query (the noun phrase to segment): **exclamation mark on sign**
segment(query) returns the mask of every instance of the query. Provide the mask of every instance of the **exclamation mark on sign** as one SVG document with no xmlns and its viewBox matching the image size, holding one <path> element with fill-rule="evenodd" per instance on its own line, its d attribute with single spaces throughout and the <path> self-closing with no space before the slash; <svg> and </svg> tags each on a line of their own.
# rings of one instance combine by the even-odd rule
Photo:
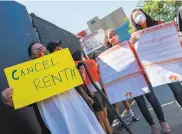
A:
<svg viewBox="0 0 182 134">
<path fill-rule="evenodd" d="M 73 78 L 76 79 L 76 76 L 75 71 L 76 70 L 72 69 L 73 74 Z"/>
<path fill-rule="evenodd" d="M 72 80 L 73 78 L 74 80 L 73 75 L 73 69 L 70 69 L 71 73 Z"/>
</svg>

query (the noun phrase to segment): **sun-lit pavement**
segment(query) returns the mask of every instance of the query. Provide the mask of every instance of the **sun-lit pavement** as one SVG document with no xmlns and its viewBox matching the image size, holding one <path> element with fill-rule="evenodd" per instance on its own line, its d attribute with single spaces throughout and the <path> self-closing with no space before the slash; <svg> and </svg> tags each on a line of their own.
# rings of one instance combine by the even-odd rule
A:
<svg viewBox="0 0 182 134">
<path fill-rule="evenodd" d="M 168 87 L 169 86 L 161 86 L 154 89 L 154 91 L 162 106 L 166 119 L 166 120 L 169 124 L 171 129 L 171 133 L 169 134 L 182 134 L 182 113 L 181 109 L 175 100 L 172 93 Z M 136 104 L 134 104 L 132 108 L 136 115 L 140 117 L 141 119 L 141 121 L 137 122 L 132 122 L 130 127 L 133 133 L 134 134 L 151 134 L 150 128 L 146 122 Z M 157 127 L 158 127 L 160 131 L 161 129 L 156 116 L 148 101 L 146 101 L 150 110 L 151 113 L 156 123 Z M 129 134 L 123 129 L 121 131 L 121 129 L 114 133 L 115 134 Z M 125 120 L 131 121 L 131 117 L 129 117 Z"/>
</svg>

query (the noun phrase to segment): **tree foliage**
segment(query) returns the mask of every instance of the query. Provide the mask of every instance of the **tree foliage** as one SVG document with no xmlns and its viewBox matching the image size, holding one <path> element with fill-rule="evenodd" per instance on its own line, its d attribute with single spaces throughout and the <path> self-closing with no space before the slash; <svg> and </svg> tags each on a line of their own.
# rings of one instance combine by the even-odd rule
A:
<svg viewBox="0 0 182 134">
<path fill-rule="evenodd" d="M 127 23 L 129 23 L 128 33 L 130 34 L 133 33 L 132 26 L 130 22 L 129 18 L 125 17 L 127 18 L 124 18 L 124 21 Z"/>
<path fill-rule="evenodd" d="M 139 0 L 136 7 L 141 8 L 155 20 L 160 20 L 166 22 L 174 20 L 177 15 L 179 7 L 182 6 L 182 1 L 176 0 Z M 128 32 L 131 34 L 133 32 L 132 30 L 132 26 L 133 25 L 129 24 L 129 28 Z M 125 22 L 129 22 L 129 19 L 127 18 L 125 18 Z"/>
<path fill-rule="evenodd" d="M 137 7 L 138 7 L 142 8 L 145 12 L 151 16 L 156 20 L 161 20 L 165 22 L 167 22 L 173 20 L 176 16 L 179 8 L 182 4 L 182 1 L 174 0 L 148 0 L 146 1 L 140 0 L 137 5 Z"/>
</svg>

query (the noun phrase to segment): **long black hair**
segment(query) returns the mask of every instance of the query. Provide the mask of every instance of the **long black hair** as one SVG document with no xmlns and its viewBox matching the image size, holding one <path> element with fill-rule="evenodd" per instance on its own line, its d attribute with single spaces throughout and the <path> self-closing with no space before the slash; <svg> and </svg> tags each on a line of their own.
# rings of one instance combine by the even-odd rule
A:
<svg viewBox="0 0 182 134">
<path fill-rule="evenodd" d="M 147 13 L 142 10 L 143 9 L 137 8 L 139 9 L 134 9 L 131 14 L 130 17 L 130 21 L 132 25 L 133 32 L 143 29 L 142 28 L 140 25 L 136 24 L 134 20 L 133 19 L 133 14 L 135 11 L 139 11 L 143 12 L 146 17 L 147 27 L 150 27 L 158 24 L 158 21 L 153 20 L 152 17 L 150 17 Z"/>
</svg>

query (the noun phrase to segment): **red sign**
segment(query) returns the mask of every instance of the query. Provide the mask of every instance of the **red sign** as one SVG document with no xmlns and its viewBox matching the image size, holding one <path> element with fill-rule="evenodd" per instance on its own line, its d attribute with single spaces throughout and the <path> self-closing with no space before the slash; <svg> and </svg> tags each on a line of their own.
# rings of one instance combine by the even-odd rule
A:
<svg viewBox="0 0 182 134">
<path fill-rule="evenodd" d="M 87 35 L 85 30 L 82 31 L 77 34 L 77 35 L 83 37 Z"/>
</svg>

